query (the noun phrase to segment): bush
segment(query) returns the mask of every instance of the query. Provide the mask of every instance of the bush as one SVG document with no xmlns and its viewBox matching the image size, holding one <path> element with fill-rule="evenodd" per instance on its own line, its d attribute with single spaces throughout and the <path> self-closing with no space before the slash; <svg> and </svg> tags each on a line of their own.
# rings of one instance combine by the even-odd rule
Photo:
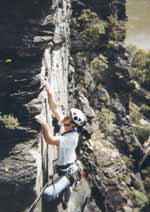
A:
<svg viewBox="0 0 150 212">
<path fill-rule="evenodd" d="M 103 131 L 101 132 L 111 131 L 113 124 L 113 123 L 115 119 L 115 115 L 111 110 L 106 108 L 101 108 L 103 109 L 99 112 L 98 113 L 97 115 L 99 123 L 100 129 Z"/>
<path fill-rule="evenodd" d="M 124 156 L 121 157 L 121 159 L 125 162 L 126 166 L 130 169 L 133 169 L 134 167 L 134 160 L 131 158 L 124 155 Z"/>
<path fill-rule="evenodd" d="M 138 50 L 136 46 L 134 45 L 128 45 L 127 48 L 126 48 L 129 55 L 130 61 L 132 61 L 135 55 Z"/>
<path fill-rule="evenodd" d="M 142 174 L 144 182 L 144 186 L 146 191 L 148 195 L 149 203 L 150 201 L 150 167 L 147 168 L 142 170 Z"/>
<path fill-rule="evenodd" d="M 130 104 L 130 119 L 131 121 L 134 125 L 133 129 L 136 136 L 142 144 L 143 142 L 144 144 L 145 140 L 147 140 L 150 135 L 150 126 L 147 124 L 143 124 L 139 121 L 143 119 L 143 113 L 142 115 L 140 107 L 135 104 L 132 101 Z"/>
<path fill-rule="evenodd" d="M 148 203 L 148 200 L 146 194 L 145 194 L 143 190 L 143 192 L 135 189 L 132 187 L 130 191 L 131 197 L 135 202 L 136 206 L 136 211 L 138 212 L 139 211 L 140 212 L 143 207 Z"/>
<path fill-rule="evenodd" d="M 150 50 L 148 51 L 147 52 L 147 56 L 146 67 L 148 71 L 147 70 L 146 76 L 146 80 L 149 81 L 150 81 Z"/>
<path fill-rule="evenodd" d="M 133 129 L 135 134 L 138 139 L 142 144 L 149 138 L 150 134 L 150 126 L 137 126 L 139 125 L 135 126 L 134 127 Z"/>
<path fill-rule="evenodd" d="M 137 67 L 142 69 L 145 68 L 147 61 L 147 51 L 143 49 L 141 49 L 137 51 L 132 61 L 132 65 L 133 67 Z"/>
<path fill-rule="evenodd" d="M 150 106 L 144 104 L 141 106 L 141 110 L 140 110 L 143 114 L 145 116 L 149 119 L 150 119 Z"/>
<path fill-rule="evenodd" d="M 104 35 L 106 33 L 105 28 L 105 22 L 98 17 L 96 13 L 88 9 L 89 10 L 83 10 L 80 17 L 78 19 L 79 22 L 81 27 L 81 39 L 85 44 L 89 49 L 89 47 L 94 48 L 98 47 L 100 44 L 99 42 L 102 35 Z"/>
<path fill-rule="evenodd" d="M 109 16 L 108 19 L 108 29 L 110 40 L 117 41 L 123 41 L 125 38 L 125 32 L 126 30 L 125 21 L 119 21 L 116 16 Z"/>
<path fill-rule="evenodd" d="M 130 55 L 131 65 L 130 73 L 131 77 L 137 81 L 141 84 L 145 82 L 150 80 L 150 51 L 141 49 L 135 51 L 135 49 L 133 48 L 128 49 L 128 51 Z"/>
<path fill-rule="evenodd" d="M 98 72 L 104 72 L 107 68 L 108 70 L 108 62 L 106 57 L 101 54 L 99 56 L 94 58 L 91 62 L 90 64 L 92 71 L 93 69 L 95 74 L 95 72 L 98 73 L 96 72 L 100 73 Z"/>
<path fill-rule="evenodd" d="M 92 22 L 94 20 L 92 19 L 97 19 L 98 15 L 97 17 L 97 14 L 89 9 L 84 9 L 86 10 L 83 10 L 79 18 L 78 19 L 79 22 L 83 24 L 87 24 Z"/>
<path fill-rule="evenodd" d="M 137 105 L 132 102 L 130 102 L 130 119 L 132 122 L 132 123 L 137 125 L 141 125 L 140 122 L 140 121 L 143 117 L 140 111 L 140 109 Z"/>
<path fill-rule="evenodd" d="M 100 37 L 100 35 L 105 34 L 105 28 L 103 22 L 104 21 L 99 20 L 98 19 L 96 23 L 93 23 L 89 24 L 88 28 L 84 29 L 83 33 L 82 31 L 81 34 L 81 35 L 83 39 L 88 41 L 90 42 L 92 38 L 92 41 L 95 41 L 99 39 Z"/>
<path fill-rule="evenodd" d="M 15 117 L 13 116 L 15 115 L 9 114 L 4 114 L 0 113 L 0 122 L 7 128 L 11 128 L 12 129 L 19 126 L 19 123 L 17 118 Z"/>
</svg>

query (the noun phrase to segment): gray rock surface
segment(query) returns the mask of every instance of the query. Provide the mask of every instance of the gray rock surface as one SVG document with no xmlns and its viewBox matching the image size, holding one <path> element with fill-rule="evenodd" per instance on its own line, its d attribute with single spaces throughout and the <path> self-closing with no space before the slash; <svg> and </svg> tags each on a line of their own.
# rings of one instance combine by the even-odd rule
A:
<svg viewBox="0 0 150 212">
<path fill-rule="evenodd" d="M 47 0 L 25 1 L 21 0 L 7 1 L 2 0 L 0 10 L 0 92 L 0 146 L 0 212 L 22 212 L 27 210 L 49 177 L 53 175 L 53 161 L 57 156 L 57 148 L 43 144 L 40 129 L 34 119 L 35 115 L 42 113 L 46 116 L 52 130 L 53 130 L 51 114 L 48 109 L 46 93 L 43 88 L 46 77 L 54 90 L 59 109 L 65 114 L 71 106 L 81 108 L 89 120 L 83 130 L 83 135 L 80 139 L 80 144 L 78 148 L 79 158 L 83 161 L 86 176 L 78 192 L 73 192 L 68 207 L 68 212 L 92 211 L 99 212 L 132 212 L 136 210 L 150 210 L 144 208 L 147 202 L 146 190 L 142 177 L 147 178 L 140 173 L 149 166 L 149 147 L 145 148 L 135 135 L 133 126 L 130 120 L 130 96 L 132 95 L 148 104 L 150 95 L 144 89 L 134 85 L 129 73 L 130 66 L 127 54 L 122 42 L 125 36 L 125 29 L 119 24 L 126 19 L 125 1 L 83 0 L 59 0 L 55 1 Z M 97 38 L 93 37 L 87 42 L 83 35 L 88 26 L 81 25 L 80 17 L 84 9 L 91 10 L 96 16 L 96 20 L 102 21 L 107 29 L 105 33 Z M 116 37 L 113 41 L 107 17 L 112 15 L 116 17 Z M 40 212 L 42 207 L 42 200 L 36 207 L 35 212 Z M 61 204 L 56 205 L 50 205 L 50 208 L 58 206 L 56 211 L 63 211 Z M 6 114 L 11 114 L 12 120 L 8 123 Z M 99 68 L 94 68 L 93 61 L 98 61 Z M 18 120 L 19 126 L 14 124 L 14 120 Z M 8 124 L 12 124 L 9 128 Z"/>
<path fill-rule="evenodd" d="M 82 141 L 80 153 L 80 157 L 84 164 L 88 179 L 90 183 L 92 192 L 91 200 L 87 205 L 88 208 L 99 210 L 106 212 L 134 211 L 143 208 L 147 201 L 146 193 L 138 166 L 139 162 L 144 157 L 143 147 L 134 133 L 130 119 L 129 109 L 130 97 L 132 93 L 129 70 L 130 66 L 127 55 L 126 50 L 120 41 L 122 41 L 119 37 L 112 41 L 108 36 L 108 44 L 103 42 L 103 38 L 100 38 L 91 48 L 87 48 L 86 43 L 86 37 L 82 37 L 86 32 L 88 26 L 91 31 L 93 26 L 87 24 L 87 20 L 91 21 L 87 14 L 88 13 L 96 12 L 96 15 L 100 17 L 115 14 L 119 21 L 125 19 L 125 1 L 121 1 L 117 3 L 113 1 L 110 3 L 102 1 L 86 1 L 73 1 L 74 16 L 72 22 L 72 56 L 75 62 L 75 68 L 77 75 L 75 75 L 75 80 L 77 84 L 77 94 L 83 98 L 78 98 L 76 104 L 79 107 L 85 112 L 89 113 L 91 106 L 92 112 L 92 117 L 88 116 L 88 123 L 85 127 L 84 135 Z M 95 71 L 90 64 L 94 61 L 98 62 L 99 66 L 108 64 L 103 72 L 99 69 Z M 141 206 L 136 196 L 137 193 L 144 198 Z M 99 54 L 107 59 L 106 63 L 99 62 Z M 123 30 L 118 29 L 117 33 L 124 33 Z M 91 43 L 95 41 L 94 35 L 91 39 Z M 105 34 L 105 42 L 107 39 L 107 35 Z M 88 9 L 87 13 L 82 10 Z M 98 43 L 103 43 L 103 47 Z M 89 41 L 87 38 L 87 46 Z M 119 15 L 121 11 L 122 16 Z M 84 23 L 86 27 L 84 29 Z"/>
<path fill-rule="evenodd" d="M 46 77 L 54 90 L 59 109 L 64 113 L 68 110 L 68 71 L 70 68 L 70 55 L 69 51 L 70 45 L 70 30 L 69 26 L 70 22 L 71 9 L 70 1 L 65 0 L 52 2 L 46 0 L 42 1 L 19 1 L 15 0 L 13 3 L 6 1 L 1 4 L 0 13 L 1 31 L 0 51 L 2 56 L 0 62 L 1 71 L 0 84 L 0 111 L 4 114 L 13 114 L 17 119 L 20 127 L 16 126 L 6 127 L 2 120 L 0 123 L 0 188 L 0 212 L 22 212 L 27 210 L 47 180 L 48 174 L 53 176 L 53 161 L 57 156 L 57 150 L 53 147 L 45 145 L 39 131 L 39 126 L 35 123 L 34 116 L 42 112 L 47 118 L 52 130 L 53 130 L 51 115 L 48 108 L 46 94 L 43 89 L 44 81 Z M 42 208 L 41 200 L 35 209 L 36 212 L 40 212 Z M 84 192 L 81 192 L 82 201 L 79 203 L 81 208 L 84 203 Z M 74 201 L 75 197 L 72 197 L 72 208 L 68 211 L 74 211 Z"/>
</svg>

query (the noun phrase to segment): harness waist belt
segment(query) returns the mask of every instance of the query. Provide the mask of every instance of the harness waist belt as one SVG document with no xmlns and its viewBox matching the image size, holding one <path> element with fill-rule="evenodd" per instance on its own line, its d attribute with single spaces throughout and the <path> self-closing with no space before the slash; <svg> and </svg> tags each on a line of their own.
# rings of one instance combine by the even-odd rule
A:
<svg viewBox="0 0 150 212">
<path fill-rule="evenodd" d="M 61 165 L 58 165 L 58 168 L 62 169 L 66 169 L 71 165 L 75 163 L 68 163 L 70 164 L 63 165 L 59 166 Z"/>
</svg>

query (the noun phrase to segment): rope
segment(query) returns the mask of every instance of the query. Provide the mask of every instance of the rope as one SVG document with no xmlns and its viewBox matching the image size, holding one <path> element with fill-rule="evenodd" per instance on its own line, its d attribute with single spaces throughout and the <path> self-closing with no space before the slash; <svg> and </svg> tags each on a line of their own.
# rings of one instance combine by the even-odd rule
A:
<svg viewBox="0 0 150 212">
<path fill-rule="evenodd" d="M 31 205 L 29 209 L 28 208 L 27 212 L 33 212 L 41 198 L 45 189 L 49 184 L 49 182 L 45 182 L 48 180 L 46 178 L 48 177 L 45 175 L 48 175 L 47 170 L 48 172 L 47 168 L 48 170 L 47 163 L 45 168 L 45 158 L 43 158 L 44 154 L 43 156 L 44 151 L 43 142 L 44 144 L 43 139 L 43 133 L 41 130 L 41 145 L 42 161 L 42 167 L 43 179 L 44 183 L 45 183 L 47 184 L 43 185 L 43 187 L 39 194 L 32 204 Z M 45 98 L 44 101 L 46 109 L 46 117 L 47 119 L 47 115 L 48 113 L 46 103 L 47 103 Z M 47 150 L 46 153 L 46 161 L 48 156 L 48 154 L 47 156 L 48 152 Z"/>
<path fill-rule="evenodd" d="M 53 165 L 53 170 L 52 183 L 54 189 L 52 190 L 54 191 L 53 194 L 55 193 L 56 189 L 55 188 L 54 179 L 54 175 L 56 171 L 56 167 L 54 166 Z"/>
<path fill-rule="evenodd" d="M 43 190 L 45 186 L 43 185 L 47 185 L 48 181 L 47 176 L 48 178 L 47 163 L 47 148 L 45 154 L 44 153 L 44 146 L 43 135 L 42 137 L 43 133 L 43 129 L 41 135 L 41 139 L 42 145 L 41 143 L 42 147 L 41 151 L 42 155 L 42 174 L 43 180 L 42 185 L 43 183 L 42 187 L 43 186 L 42 192 L 43 191 L 45 191 Z M 42 205 L 41 204 L 42 208 L 42 212 L 45 212 L 45 204 L 42 196 Z M 42 195 L 43 192 L 41 193 L 40 191 L 41 197 Z"/>
<path fill-rule="evenodd" d="M 33 211 L 37 205 L 40 200 L 45 189 L 49 184 L 49 182 L 47 182 L 40 192 L 39 194 L 30 207 L 27 211 L 28 212 L 33 212 Z M 41 151 L 42 153 L 42 174 L 44 171 L 43 180 L 44 181 L 46 181 L 45 176 L 46 172 L 45 174 L 45 166 L 43 156 L 43 150 L 44 152 L 43 147 L 43 139 L 42 134 L 43 134 L 41 131 L 41 139 L 42 145 L 41 143 L 42 147 Z"/>
<path fill-rule="evenodd" d="M 51 184 L 52 185 L 54 186 L 54 190 L 55 190 L 54 179 L 54 174 L 56 173 L 56 169 L 54 165 L 53 166 L 53 171 L 52 182 L 51 183 L 47 182 L 40 192 L 39 194 L 30 207 L 27 211 L 28 212 L 33 212 L 33 211 L 38 203 L 43 193 L 47 186 Z M 55 161 L 54 159 L 53 164 Z"/>
<path fill-rule="evenodd" d="M 50 186 L 50 182 L 46 182 L 47 181 L 49 180 L 47 180 L 48 174 L 48 166 L 47 168 L 48 164 L 47 162 L 48 160 L 48 150 L 46 150 L 46 167 L 45 165 L 43 155 L 44 150 L 43 145 L 44 141 L 43 143 L 43 133 L 41 130 L 41 139 L 42 145 L 41 143 L 42 147 L 41 151 L 42 153 L 42 171 L 44 175 L 43 177 L 43 181 L 45 181 L 45 182 L 43 182 L 47 184 L 43 185 L 43 187 L 36 199 L 35 199 L 27 211 L 28 212 L 33 212 L 36 207 L 42 196 L 44 191 L 49 184 Z M 47 104 L 48 106 L 47 99 L 48 98 L 44 98 L 44 102 L 45 106 L 46 118 L 48 122 L 48 111 Z M 53 170 L 53 175 L 51 184 L 53 185 L 54 189 L 55 192 L 54 176 L 54 175 L 56 172 L 56 170 L 54 165 L 54 163 L 52 168 Z M 48 76 L 48 72 L 46 72 L 45 75 L 45 81 Z"/>
<path fill-rule="evenodd" d="M 46 212 L 46 208 L 44 198 L 42 195 L 44 190 L 44 187 L 45 189 L 47 184 L 48 186 L 48 144 L 46 144 L 46 142 L 44 146 L 43 133 L 43 128 L 41 134 L 42 150 L 41 148 L 42 156 L 42 167 L 43 183 L 43 188 L 42 190 L 40 193 L 41 194 L 40 198 L 42 196 L 42 203 L 41 201 L 42 205 L 41 205 L 42 207 L 42 212 Z M 48 122 L 48 116 L 47 103 L 47 99 L 45 96 L 44 100 L 44 104 L 46 115 L 46 119 Z M 43 147 L 45 146 L 45 148 Z"/>
<path fill-rule="evenodd" d="M 38 203 L 45 189 L 49 184 L 49 182 L 45 184 L 45 185 L 35 200 L 27 211 L 28 212 L 33 212 L 33 211 Z"/>
</svg>

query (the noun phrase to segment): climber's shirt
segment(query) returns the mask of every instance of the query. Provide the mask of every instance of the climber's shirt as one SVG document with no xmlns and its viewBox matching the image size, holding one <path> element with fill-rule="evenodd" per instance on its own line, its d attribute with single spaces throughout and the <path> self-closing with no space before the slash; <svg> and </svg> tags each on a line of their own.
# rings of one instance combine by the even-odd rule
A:
<svg viewBox="0 0 150 212">
<path fill-rule="evenodd" d="M 60 144 L 59 145 L 59 152 L 58 161 L 57 165 L 59 166 L 63 166 L 65 165 L 74 163 L 76 160 L 76 148 L 78 144 L 78 142 L 79 136 L 77 131 L 73 130 L 71 131 L 69 131 L 64 133 L 60 136 L 59 137 Z"/>
</svg>

